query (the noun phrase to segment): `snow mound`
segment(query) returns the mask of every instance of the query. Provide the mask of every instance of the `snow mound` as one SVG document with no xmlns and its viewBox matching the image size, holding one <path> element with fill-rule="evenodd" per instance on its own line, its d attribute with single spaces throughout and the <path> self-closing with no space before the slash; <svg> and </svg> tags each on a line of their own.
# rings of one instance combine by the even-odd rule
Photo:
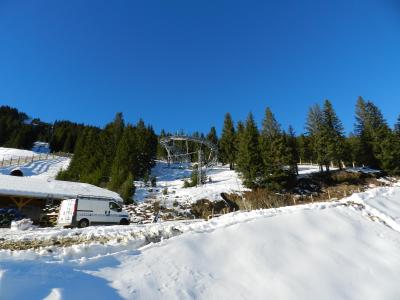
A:
<svg viewBox="0 0 400 300">
<path fill-rule="evenodd" d="M 11 224 L 11 228 L 9 229 L 16 231 L 22 231 L 31 230 L 37 227 L 35 226 L 34 226 L 32 221 L 29 219 L 21 219 L 23 220 L 16 221 L 12 221 Z"/>
</svg>

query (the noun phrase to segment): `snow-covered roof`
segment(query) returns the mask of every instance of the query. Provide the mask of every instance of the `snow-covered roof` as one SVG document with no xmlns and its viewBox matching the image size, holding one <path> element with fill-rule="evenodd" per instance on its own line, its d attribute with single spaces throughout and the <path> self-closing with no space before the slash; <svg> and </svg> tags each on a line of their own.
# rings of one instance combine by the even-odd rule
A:
<svg viewBox="0 0 400 300">
<path fill-rule="evenodd" d="M 118 201 L 122 201 L 122 198 L 117 193 L 90 184 L 73 182 L 45 179 L 26 177 L 19 177 L 4 175 L 0 175 L 0 195 L 13 196 L 19 196 L 37 198 L 44 198 L 63 199 L 76 197 L 78 195 L 87 195 L 107 197 L 113 198 Z"/>
</svg>

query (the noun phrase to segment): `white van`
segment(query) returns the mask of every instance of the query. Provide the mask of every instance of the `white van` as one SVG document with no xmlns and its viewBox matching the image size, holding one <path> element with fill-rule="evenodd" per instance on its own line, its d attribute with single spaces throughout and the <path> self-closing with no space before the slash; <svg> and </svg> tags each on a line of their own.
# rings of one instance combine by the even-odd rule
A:
<svg viewBox="0 0 400 300">
<path fill-rule="evenodd" d="M 71 227 L 86 227 L 91 225 L 108 224 L 112 224 L 129 225 L 129 215 L 127 211 L 122 210 L 121 203 L 111 198 L 107 198 L 92 196 L 79 196 L 75 199 L 67 199 L 62 201 L 61 204 L 57 222 L 58 226 Z"/>
</svg>

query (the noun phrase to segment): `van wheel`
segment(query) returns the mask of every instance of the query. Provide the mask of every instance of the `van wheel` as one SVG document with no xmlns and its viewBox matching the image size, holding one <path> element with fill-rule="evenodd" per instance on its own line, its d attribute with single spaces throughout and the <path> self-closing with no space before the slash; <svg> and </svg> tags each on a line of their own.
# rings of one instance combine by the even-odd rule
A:
<svg viewBox="0 0 400 300">
<path fill-rule="evenodd" d="M 120 220 L 120 225 L 129 225 L 130 222 L 126 219 L 125 218 Z"/>
<path fill-rule="evenodd" d="M 81 219 L 78 224 L 78 227 L 81 228 L 88 227 L 89 225 L 89 220 L 85 219 Z"/>
</svg>

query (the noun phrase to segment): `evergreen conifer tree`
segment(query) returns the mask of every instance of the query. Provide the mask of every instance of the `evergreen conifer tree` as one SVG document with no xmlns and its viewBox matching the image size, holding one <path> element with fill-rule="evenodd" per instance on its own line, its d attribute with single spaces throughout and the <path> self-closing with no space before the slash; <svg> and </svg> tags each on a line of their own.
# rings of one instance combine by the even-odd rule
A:
<svg viewBox="0 0 400 300">
<path fill-rule="evenodd" d="M 394 131 L 396 135 L 400 136 L 400 115 L 399 115 L 396 122 L 394 126 Z"/>
<path fill-rule="evenodd" d="M 322 137 L 323 125 L 323 114 L 320 106 L 317 104 L 310 108 L 307 118 L 306 127 L 307 135 L 311 141 L 311 145 L 313 156 L 318 164 L 320 165 L 320 170 L 323 170 L 322 166 L 329 164 L 329 160 L 327 156 L 326 150 L 326 146 Z"/>
<path fill-rule="evenodd" d="M 306 136 L 303 134 L 302 134 L 296 139 L 298 140 L 299 154 L 300 155 L 299 160 L 304 163 L 311 163 L 316 160 L 314 159 L 313 158 L 313 154 L 310 137 Z"/>
<path fill-rule="evenodd" d="M 337 116 L 330 101 L 325 99 L 323 111 L 322 128 L 321 135 L 322 143 L 326 149 L 326 159 L 330 162 L 334 162 L 338 165 L 341 170 L 342 167 L 342 161 L 344 157 L 345 149 L 345 140 L 343 131 L 344 131 L 343 125 Z M 329 164 L 326 165 L 327 170 L 329 170 Z"/>
<path fill-rule="evenodd" d="M 230 114 L 228 112 L 225 116 L 223 129 L 222 134 L 219 145 L 220 149 L 220 160 L 225 164 L 229 163 L 230 169 L 234 169 L 234 165 L 236 157 L 236 152 L 237 152 L 235 143 L 236 135 L 233 121 Z"/>
<path fill-rule="evenodd" d="M 356 116 L 355 133 L 358 139 L 358 144 L 356 150 L 359 164 L 364 164 L 372 167 L 381 168 L 383 167 L 382 163 L 384 159 L 388 159 L 388 157 L 384 157 L 386 152 L 383 141 L 391 139 L 391 131 L 378 107 L 370 101 L 365 102 L 360 96 L 356 106 Z"/>
<path fill-rule="evenodd" d="M 133 197 L 135 190 L 133 174 L 129 173 L 128 176 L 121 186 L 119 192 L 124 201 L 125 204 L 129 204 L 133 203 L 132 197 Z"/>
<path fill-rule="evenodd" d="M 265 112 L 265 116 L 263 121 L 260 141 L 260 145 L 263 163 L 263 185 L 268 188 L 275 189 L 279 189 L 286 185 L 290 173 L 285 169 L 288 163 L 294 163 L 290 158 L 291 153 L 288 147 L 288 139 L 285 133 L 281 131 L 280 125 L 276 120 L 271 110 L 267 107 Z M 289 171 L 293 171 L 292 167 Z"/>
<path fill-rule="evenodd" d="M 298 165 L 297 165 L 300 159 L 300 154 L 298 140 L 296 137 L 296 135 L 292 126 L 289 126 L 287 137 L 287 147 L 288 157 L 287 162 L 291 170 L 294 174 L 298 175 Z"/>
<path fill-rule="evenodd" d="M 134 137 L 133 139 L 135 129 L 132 126 L 128 125 L 125 129 L 119 142 L 116 152 L 112 165 L 109 184 L 108 183 L 108 187 L 112 190 L 119 192 L 122 185 L 127 179 L 129 175 L 132 175 L 132 156 L 133 152 L 132 145 L 134 141 Z"/>
<path fill-rule="evenodd" d="M 206 139 L 211 142 L 215 145 L 218 146 L 218 138 L 216 130 L 217 129 L 213 126 L 212 126 L 209 133 L 207 135 Z"/>
<path fill-rule="evenodd" d="M 255 187 L 259 184 L 259 179 L 261 174 L 262 168 L 262 161 L 259 149 L 259 133 L 252 114 L 250 113 L 247 118 L 245 126 L 242 133 L 241 131 L 238 136 L 238 150 L 237 165 L 238 169 L 242 174 L 244 178 L 244 184 L 250 188 Z"/>
</svg>

